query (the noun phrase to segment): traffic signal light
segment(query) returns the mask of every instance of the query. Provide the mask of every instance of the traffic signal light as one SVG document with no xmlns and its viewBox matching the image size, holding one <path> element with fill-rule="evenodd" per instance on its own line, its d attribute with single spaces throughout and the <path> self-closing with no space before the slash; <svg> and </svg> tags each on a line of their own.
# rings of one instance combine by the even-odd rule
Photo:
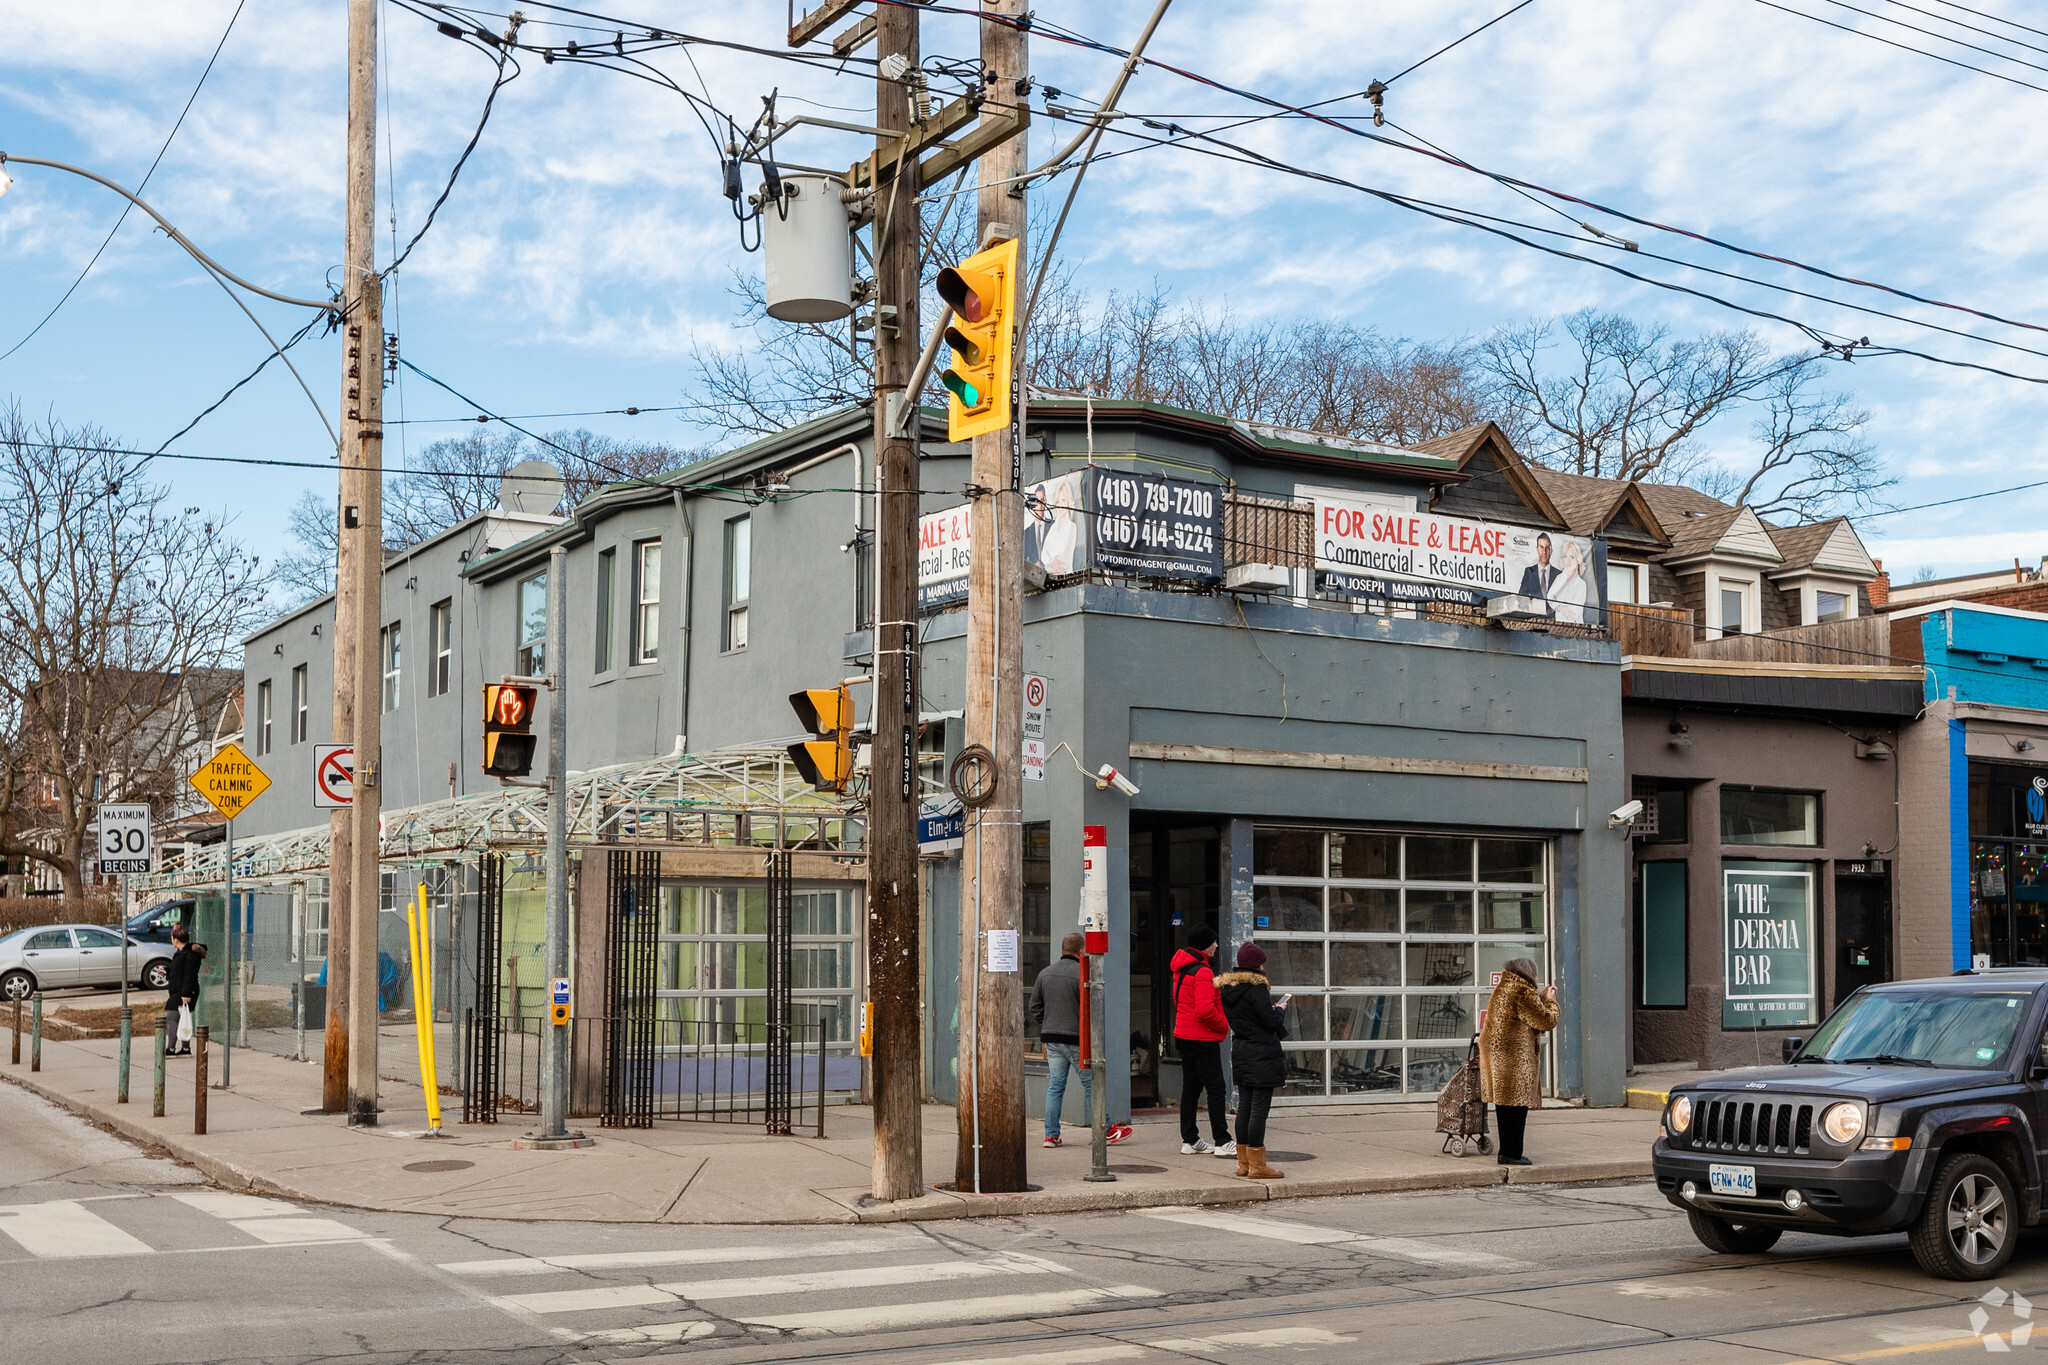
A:
<svg viewBox="0 0 2048 1365">
<path fill-rule="evenodd" d="M 940 379 L 951 395 L 948 405 L 948 435 L 951 442 L 1007 427 L 1012 415 L 1011 393 L 1019 245 L 1015 238 L 996 244 L 939 273 L 936 289 L 956 315 L 944 335 L 953 357 Z"/>
<path fill-rule="evenodd" d="M 527 776 L 531 771 L 538 737 L 530 732 L 538 689 L 528 684 L 483 684 L 483 772 L 488 776 L 507 777 Z"/>
<path fill-rule="evenodd" d="M 804 728 L 819 738 L 789 746 L 788 751 L 800 774 L 819 791 L 844 791 L 853 774 L 853 748 L 854 708 L 849 688 L 843 684 L 834 688 L 805 690 L 790 694 L 790 702 Z"/>
</svg>

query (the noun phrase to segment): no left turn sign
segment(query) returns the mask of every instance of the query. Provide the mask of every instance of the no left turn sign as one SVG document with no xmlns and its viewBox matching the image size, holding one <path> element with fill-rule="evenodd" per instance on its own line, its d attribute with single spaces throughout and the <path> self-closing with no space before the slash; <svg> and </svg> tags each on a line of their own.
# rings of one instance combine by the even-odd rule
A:
<svg viewBox="0 0 2048 1365">
<path fill-rule="evenodd" d="M 353 797 L 353 748 L 349 745 L 327 744 L 314 746 L 314 804 L 316 808 L 339 808 L 351 805 Z"/>
</svg>

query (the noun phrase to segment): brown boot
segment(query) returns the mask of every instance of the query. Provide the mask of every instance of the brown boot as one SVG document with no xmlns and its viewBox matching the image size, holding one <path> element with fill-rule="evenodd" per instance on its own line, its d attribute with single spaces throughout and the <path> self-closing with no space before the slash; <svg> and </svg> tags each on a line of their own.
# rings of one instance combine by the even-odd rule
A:
<svg viewBox="0 0 2048 1365">
<path fill-rule="evenodd" d="M 1284 1173 L 1269 1166 L 1266 1160 L 1266 1147 L 1255 1147 L 1248 1149 L 1247 1167 L 1246 1174 L 1248 1178 L 1259 1180 L 1271 1180 L 1284 1179 Z"/>
<path fill-rule="evenodd" d="M 1237 1165 L 1235 1174 L 1239 1177 L 1244 1177 L 1248 1175 L 1250 1169 L 1249 1162 L 1249 1150 L 1240 1143 L 1237 1148 Z"/>
</svg>

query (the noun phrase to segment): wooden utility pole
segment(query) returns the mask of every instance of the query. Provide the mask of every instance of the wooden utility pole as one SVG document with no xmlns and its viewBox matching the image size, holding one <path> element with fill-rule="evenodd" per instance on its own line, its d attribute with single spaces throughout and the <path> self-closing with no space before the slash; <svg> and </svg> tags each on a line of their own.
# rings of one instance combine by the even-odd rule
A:
<svg viewBox="0 0 2048 1365">
<path fill-rule="evenodd" d="M 873 687 L 868 880 L 869 976 L 873 1007 L 874 1197 L 891 1201 L 923 1195 L 919 905 L 916 833 L 917 755 L 916 561 L 919 508 L 916 436 L 893 431 L 891 400 L 916 401 L 905 389 L 920 352 L 921 223 L 915 163 L 900 158 L 893 176 L 876 184 L 873 205 L 876 300 L 874 438 L 879 489 L 876 524 L 879 588 L 873 631 Z M 899 54 L 913 73 L 919 64 L 919 18 L 914 8 L 884 4 L 876 14 L 878 54 L 884 62 Z M 913 120 L 907 84 L 878 72 L 876 118 L 878 151 L 893 151 Z"/>
<path fill-rule="evenodd" d="M 968 743 L 984 744 L 996 756 L 993 798 L 970 813 L 963 851 L 961 977 L 962 1003 L 975 1002 L 975 1028 L 962 1028 L 962 1042 L 973 1039 L 972 1057 L 962 1057 L 956 1187 L 1002 1194 L 1026 1190 L 1026 1121 L 1022 987 L 1018 971 L 988 972 L 987 945 L 995 934 L 1017 935 L 1021 928 L 1023 498 L 1021 433 L 1014 427 L 973 437 L 971 483 L 986 491 L 972 502 L 964 722 Z M 1027 135 L 1020 131 L 978 158 L 979 245 L 1025 234 L 1026 202 L 1019 176 L 1027 170 Z M 984 125 L 1012 117 L 1008 106 L 1024 103 L 1023 82 L 1029 73 L 1028 40 L 1023 29 L 983 22 L 980 58 L 994 82 L 987 86 Z M 1021 16 L 1024 0 L 985 0 L 985 14 Z M 1029 292 L 1022 249 L 1015 309 L 1022 310 Z M 1021 334 L 1012 342 L 1017 384 L 1024 374 Z M 1013 395 L 1013 413 L 1025 407 Z"/>
<path fill-rule="evenodd" d="M 376 53 L 376 0 L 349 0 L 344 296 L 345 300 L 341 523 L 337 592 L 354 592 L 345 623 L 337 600 L 335 734 L 349 733 L 354 750 L 354 796 L 347 811 L 348 845 L 331 853 L 331 865 L 346 869 L 339 882 L 347 900 L 330 899 L 330 936 L 344 914 L 348 931 L 345 974 L 329 956 L 330 992 L 339 978 L 346 979 L 346 1106 L 349 1124 L 375 1125 L 378 1111 L 378 919 L 380 898 L 378 763 L 381 713 L 379 645 L 383 567 L 381 524 L 381 405 L 384 347 L 381 313 L 382 281 L 374 266 Z M 335 1061 L 335 1009 L 330 999 L 328 1046 L 329 1086 Z"/>
</svg>

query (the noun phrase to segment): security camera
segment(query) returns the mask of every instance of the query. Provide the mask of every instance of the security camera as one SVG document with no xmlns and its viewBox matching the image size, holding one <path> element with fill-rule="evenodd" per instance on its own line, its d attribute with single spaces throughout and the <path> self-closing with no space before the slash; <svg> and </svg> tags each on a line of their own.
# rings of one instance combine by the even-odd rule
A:
<svg viewBox="0 0 2048 1365">
<path fill-rule="evenodd" d="M 1644 811 L 1644 803 L 1640 800 L 1631 800 L 1612 812 L 1608 818 L 1608 828 L 1613 829 L 1631 823 Z"/>
<path fill-rule="evenodd" d="M 1104 790 L 1113 785 L 1119 791 L 1127 797 L 1135 798 L 1139 793 L 1139 788 L 1124 775 L 1111 765 L 1106 763 L 1098 771 L 1096 783 L 1097 790 Z"/>
</svg>

